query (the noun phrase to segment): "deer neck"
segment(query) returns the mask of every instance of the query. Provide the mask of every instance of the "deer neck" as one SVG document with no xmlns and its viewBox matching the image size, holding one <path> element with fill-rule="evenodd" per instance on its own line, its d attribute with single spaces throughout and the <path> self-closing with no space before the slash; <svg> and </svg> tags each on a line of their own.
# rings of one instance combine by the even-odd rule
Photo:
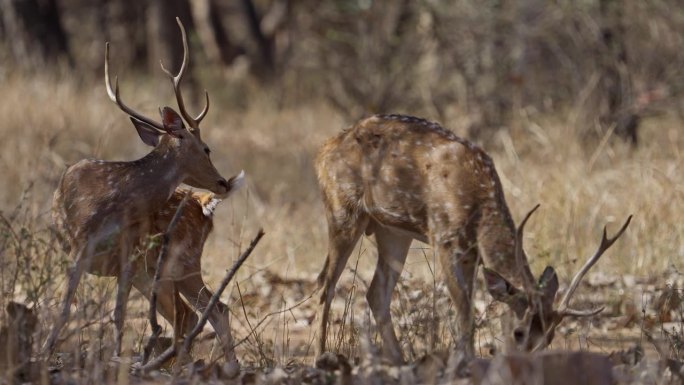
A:
<svg viewBox="0 0 684 385">
<path fill-rule="evenodd" d="M 520 267 L 515 258 L 515 237 L 516 229 L 510 212 L 505 202 L 497 202 L 490 202 L 484 206 L 478 234 L 478 238 L 485 265 L 489 268 L 495 270 L 505 278 L 518 287 L 523 287 L 523 275 L 532 276 L 527 260 L 527 255 L 524 256 L 524 262 Z"/>
<path fill-rule="evenodd" d="M 143 198 L 150 202 L 154 202 L 156 206 L 161 207 L 169 198 L 186 177 L 186 175 L 181 164 L 182 160 L 175 148 L 167 143 L 162 142 L 152 151 L 142 158 L 131 163 L 132 168 L 137 174 L 138 178 L 132 178 L 135 184 L 131 190 L 138 190 Z"/>
</svg>

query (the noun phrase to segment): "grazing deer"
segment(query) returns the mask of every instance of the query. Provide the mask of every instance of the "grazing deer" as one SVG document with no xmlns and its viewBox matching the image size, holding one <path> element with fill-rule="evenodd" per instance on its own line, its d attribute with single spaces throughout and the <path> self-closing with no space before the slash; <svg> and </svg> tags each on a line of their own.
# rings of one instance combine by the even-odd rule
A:
<svg viewBox="0 0 684 385">
<path fill-rule="evenodd" d="M 120 98 L 118 80 L 112 90 L 109 73 L 109 44 L 105 51 L 105 84 L 109 98 L 129 116 L 142 141 L 155 149 L 137 161 L 115 162 L 88 159 L 83 160 L 68 168 L 63 175 L 55 192 L 53 205 L 56 222 L 61 223 L 66 233 L 70 248 L 70 258 L 75 261 L 70 273 L 61 313 L 46 342 L 47 353 L 53 352 L 61 328 L 66 324 L 76 288 L 84 271 L 98 275 L 118 275 L 117 296 L 114 317 L 116 331 L 116 353 L 120 352 L 126 300 L 130 291 L 132 272 L 138 271 L 136 259 L 132 258 L 136 247 L 153 229 L 151 218 L 163 209 L 178 186 L 183 183 L 219 194 L 227 194 L 231 186 L 216 170 L 209 157 L 210 150 L 201 138 L 199 125 L 209 109 L 209 97 L 206 93 L 206 106 L 195 119 L 186 110 L 180 88 L 181 81 L 188 65 L 188 45 L 184 27 L 178 19 L 185 54 L 179 73 L 174 76 L 162 65 L 162 69 L 171 79 L 181 116 L 168 106 L 161 110 L 162 123 L 146 117 L 127 106 Z M 103 251 L 114 248 L 119 252 L 116 256 Z M 230 359 L 235 359 L 230 345 Z"/>
<path fill-rule="evenodd" d="M 602 310 L 580 311 L 568 309 L 568 302 L 584 274 L 627 227 L 629 219 L 613 239 L 604 238 L 596 254 L 575 277 L 558 310 L 551 308 L 559 282 L 552 267 L 547 267 L 537 284 L 529 267 L 522 246 L 523 223 L 517 231 L 506 203 L 500 181 L 491 158 L 480 148 L 436 124 L 414 117 L 398 115 L 381 115 L 364 119 L 325 143 L 317 155 L 315 165 L 327 215 L 329 242 L 327 259 L 317 281 L 322 289 L 319 310 L 318 354 L 325 352 L 330 305 L 334 297 L 336 284 L 355 245 L 362 234 L 374 234 L 378 253 L 377 267 L 367 294 L 367 299 L 383 341 L 383 352 L 393 363 L 403 362 L 402 351 L 394 331 L 390 311 L 392 292 L 402 271 L 410 244 L 415 239 L 432 245 L 445 272 L 445 281 L 458 313 L 457 321 L 466 355 L 473 356 L 472 289 L 478 263 L 484 263 L 487 287 L 494 298 L 507 304 L 515 314 L 518 324 L 512 328 L 514 345 L 529 350 L 546 346 L 553 337 L 553 330 L 565 315 L 592 315 Z"/>
</svg>

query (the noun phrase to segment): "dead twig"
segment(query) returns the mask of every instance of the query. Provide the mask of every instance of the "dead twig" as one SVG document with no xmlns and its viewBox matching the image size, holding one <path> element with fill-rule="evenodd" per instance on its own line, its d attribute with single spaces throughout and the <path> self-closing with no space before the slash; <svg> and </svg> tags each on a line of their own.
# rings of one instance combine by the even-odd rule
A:
<svg viewBox="0 0 684 385">
<path fill-rule="evenodd" d="M 177 355 L 182 359 L 189 350 L 193 340 L 197 337 L 206 324 L 209 318 L 209 314 L 219 301 L 219 299 L 225 289 L 243 263 L 244 263 L 265 233 L 263 229 L 259 229 L 258 233 L 247 248 L 239 257 L 225 275 L 220 285 L 214 293 L 206 307 L 200 319 L 193 329 L 186 337 L 180 351 L 177 351 L 175 345 L 170 347 L 165 351 L 153 360 L 140 367 L 139 370 L 143 373 L 158 369 L 168 360 Z"/>
<path fill-rule="evenodd" d="M 152 334 L 144 348 L 143 353 L 142 363 L 146 364 L 149 359 L 154 346 L 156 345 L 158 338 L 161 335 L 162 329 L 158 322 L 156 314 L 157 312 L 157 298 L 161 273 L 164 266 L 164 261 L 168 252 L 168 245 L 170 241 L 171 235 L 176 226 L 185 205 L 191 194 L 191 191 L 187 191 L 183 199 L 178 206 L 174 215 L 165 232 L 162 237 L 162 241 L 156 265 L 156 270 L 154 275 L 150 299 L 149 318 Z"/>
</svg>

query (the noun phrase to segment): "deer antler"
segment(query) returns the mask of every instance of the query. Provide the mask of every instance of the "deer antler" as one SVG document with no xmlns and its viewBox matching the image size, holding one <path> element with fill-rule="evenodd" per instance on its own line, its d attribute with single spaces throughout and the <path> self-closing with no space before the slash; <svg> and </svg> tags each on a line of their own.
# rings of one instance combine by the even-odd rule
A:
<svg viewBox="0 0 684 385">
<path fill-rule="evenodd" d="M 523 249 L 523 234 L 526 223 L 533 213 L 541 206 L 538 203 L 534 208 L 529 211 L 520 224 L 516 231 L 515 244 L 515 257 L 516 263 L 522 275 L 523 287 L 527 293 L 532 293 L 537 290 L 537 288 L 534 277 L 531 272 L 528 262 Z"/>
<path fill-rule="evenodd" d="M 629 225 L 633 216 L 631 214 L 615 236 L 609 238 L 607 235 L 607 226 L 604 226 L 601 243 L 593 256 L 589 259 L 587 261 L 573 278 L 567 291 L 561 301 L 557 312 L 561 318 L 568 315 L 579 316 L 590 316 L 600 313 L 605 307 L 600 307 L 589 310 L 578 310 L 569 308 L 568 305 L 571 298 L 585 275 L 601 257 L 607 249 L 611 247 L 618 238 L 622 235 Z"/>
<path fill-rule="evenodd" d="M 160 63 L 162 69 L 170 78 L 174 88 L 174 91 L 181 114 L 191 127 L 198 130 L 200 123 L 207 113 L 209 108 L 209 99 L 208 92 L 205 90 L 206 105 L 196 118 L 192 118 L 185 108 L 184 100 L 180 89 L 180 85 L 187 68 L 189 62 L 188 43 L 185 29 L 179 18 L 177 16 L 176 20 L 181 30 L 184 53 L 182 64 L 180 69 L 177 75 L 173 75 L 170 71 L 166 69 L 161 60 Z"/>
<path fill-rule="evenodd" d="M 555 329 L 566 316 L 577 316 L 581 317 L 592 316 L 598 314 L 604 310 L 605 306 L 600 306 L 594 309 L 584 310 L 573 309 L 568 307 L 568 303 L 585 275 L 601 257 L 607 249 L 611 247 L 614 242 L 624 233 L 631 221 L 633 215 L 630 215 L 615 236 L 611 238 L 607 237 L 607 230 L 605 225 L 604 228 L 601 242 L 595 254 L 590 258 L 587 261 L 573 278 L 567 292 L 563 297 L 556 312 L 557 315 L 551 325 L 547 326 L 545 334 L 547 337 L 553 333 Z M 546 346 L 547 338 L 544 338 L 541 342 L 534 347 L 530 352 L 535 352 Z"/>
<path fill-rule="evenodd" d="M 118 77 L 115 77 L 115 87 L 112 91 L 109 72 L 109 44 L 107 41 L 105 49 L 105 83 L 108 96 L 120 109 L 130 116 L 164 132 L 165 130 L 163 125 L 135 111 L 124 104 L 120 97 L 118 82 Z"/>
</svg>

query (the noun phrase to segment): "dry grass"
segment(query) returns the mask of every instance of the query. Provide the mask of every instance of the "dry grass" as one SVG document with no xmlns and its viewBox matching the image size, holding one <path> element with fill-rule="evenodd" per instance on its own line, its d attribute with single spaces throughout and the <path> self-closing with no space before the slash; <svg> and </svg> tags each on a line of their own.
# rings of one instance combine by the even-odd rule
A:
<svg viewBox="0 0 684 385">
<path fill-rule="evenodd" d="M 543 205 L 528 227 L 526 245 L 534 271 L 541 271 L 546 264 L 555 265 L 564 284 L 598 244 L 602 226 L 607 223 L 611 233 L 630 213 L 635 215 L 629 230 L 592 272 L 610 276 L 630 275 L 642 278 L 656 276 L 671 266 L 684 271 L 684 242 L 683 121 L 669 114 L 645 121 L 641 132 L 642 146 L 635 150 L 607 138 L 599 144 L 582 144 L 564 112 L 552 117 L 522 116 L 511 130 L 498 135 L 487 150 L 493 157 L 504 185 L 507 200 L 516 220 L 537 202 Z M 324 103 L 278 109 L 266 94 L 251 95 L 247 109 L 226 109 L 227 101 L 215 97 L 202 135 L 213 151 L 214 164 L 226 177 L 245 169 L 249 187 L 218 209 L 214 234 L 210 239 L 203 258 L 206 281 L 215 285 L 251 235 L 261 226 L 267 233 L 260 247 L 240 273 L 242 291 L 264 294 L 253 274 L 268 268 L 284 277 L 312 279 L 322 266 L 326 251 L 326 226 L 312 164 L 316 149 L 325 139 L 350 124 Z M 147 152 L 126 117 L 107 98 L 102 84 L 79 83 L 75 78 L 36 77 L 0 79 L 4 102 L 0 104 L 0 134 L 4 138 L 0 161 L 3 187 L 0 191 L 0 209 L 19 232 L 47 228 L 49 213 L 53 189 L 65 165 L 87 156 L 109 159 L 135 159 Z M 254 356 L 254 362 L 265 357 L 284 364 L 292 356 L 306 356 L 311 338 L 310 329 L 298 328 L 306 313 L 289 320 L 284 316 L 273 322 L 271 331 L 249 339 L 241 350 Z M 41 271 L 26 276 L 50 277 L 51 282 L 40 282 L 36 288 L 14 286 L 6 298 L 27 299 L 52 310 L 58 295 L 63 285 L 64 255 L 35 255 L 23 249 L 27 269 L 33 264 Z M 122 98 L 152 116 L 161 102 L 173 105 L 169 86 L 161 76 L 140 83 L 122 82 Z M 339 302 L 365 303 L 363 282 L 369 282 L 375 262 L 374 252 L 368 250 L 373 240 L 365 239 L 350 265 L 360 256 L 354 296 L 338 295 Z M 407 263 L 406 276 L 432 286 L 434 263 L 428 246 L 416 243 Z M 409 286 L 404 285 L 395 304 L 400 317 L 411 302 Z M 237 300 L 233 308 L 242 339 L 256 320 L 247 325 Z M 407 320 L 405 330 L 417 340 L 429 337 L 429 333 Z M 285 297 L 277 305 L 249 313 L 256 318 L 294 303 Z M 106 316 L 102 306 L 83 306 L 84 318 Z M 88 279 L 86 284 L 98 288 L 113 289 L 110 280 Z M 289 333 L 295 329 L 304 347 L 292 348 Z M 441 122 L 458 133 L 465 131 L 458 122 Z M 367 313 L 354 315 L 356 324 L 367 324 Z M 3 256 L 3 277 L 14 257 Z M 448 337 L 449 329 L 442 324 L 438 338 Z M 226 94 L 222 90 L 209 88 L 210 95 Z M 435 315 L 428 310 L 421 316 L 427 320 Z M 147 331 L 137 327 L 136 339 Z M 352 273 L 345 273 L 343 280 L 352 281 Z M 46 269 L 45 264 L 57 265 L 58 269 Z M 21 215 L 14 215 L 20 201 Z M 665 282 L 656 282 L 656 288 L 665 286 Z M 430 298 L 423 306 L 433 307 Z M 233 288 L 232 298 L 240 297 Z M 313 309 L 314 300 L 305 309 Z"/>
<path fill-rule="evenodd" d="M 533 250 L 535 267 L 561 259 L 561 264 L 590 252 L 604 223 L 617 222 L 630 213 L 635 213 L 635 221 L 624 240 L 616 246 L 609 265 L 617 273 L 656 272 L 681 257 L 684 207 L 681 167 L 684 139 L 680 120 L 665 116 L 646 121 L 642 131 L 643 145 L 635 151 L 610 140 L 604 145 L 585 145 L 576 139 L 575 130 L 561 115 L 552 119 L 542 117 L 521 119 L 514 130 L 500 134 L 487 150 L 494 158 L 506 192 L 508 203 L 517 218 L 537 202 L 543 205 L 529 227 L 527 246 Z M 263 225 L 270 235 L 263 262 L 287 261 L 295 268 L 319 262 L 325 253 L 325 226 L 312 164 L 313 153 L 324 140 L 350 124 L 325 105 L 310 105 L 279 110 L 263 95 L 246 110 L 221 109 L 222 101 L 217 99 L 204 125 L 204 137 L 212 148 L 216 165 L 227 176 L 244 168 L 249 178 L 248 191 L 220 208 L 217 232 L 208 249 L 209 253 L 225 252 L 243 229 Z M 14 207 L 27 187 L 33 185 L 27 200 L 37 216 L 44 216 L 50 206 L 51 194 L 64 166 L 84 157 L 111 159 L 135 159 L 148 150 L 137 138 L 128 119 L 109 102 L 101 84 L 75 85 L 73 79 L 36 78 L 7 78 L 2 83 L 4 103 L 0 104 L 0 134 L 5 138 L 0 156 L 0 168 L 5 185 L 0 192 L 0 209 L 6 211 Z M 163 78 L 140 85 L 123 83 L 123 98 L 154 117 L 158 104 L 173 103 Z M 459 124 L 441 123 L 459 133 Z"/>
</svg>

